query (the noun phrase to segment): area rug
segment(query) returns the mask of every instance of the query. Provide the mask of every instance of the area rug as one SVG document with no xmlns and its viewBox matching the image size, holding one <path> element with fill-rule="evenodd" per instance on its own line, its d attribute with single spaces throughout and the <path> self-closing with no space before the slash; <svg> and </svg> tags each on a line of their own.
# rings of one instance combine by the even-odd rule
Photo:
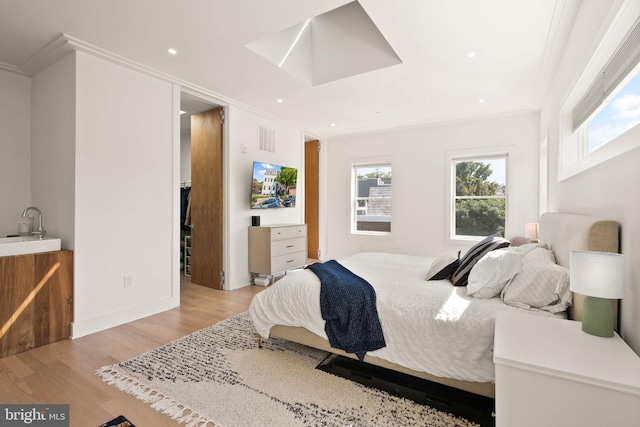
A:
<svg viewBox="0 0 640 427">
<path fill-rule="evenodd" d="M 123 362 L 101 368 L 96 372 L 106 382 L 150 404 L 154 408 L 189 427 L 228 426 L 405 426 L 464 427 L 478 425 L 469 421 L 399 397 L 388 394 L 315 369 L 328 353 L 283 340 L 273 339 L 266 340 L 262 348 L 257 348 L 257 334 L 246 312 Z"/>
</svg>

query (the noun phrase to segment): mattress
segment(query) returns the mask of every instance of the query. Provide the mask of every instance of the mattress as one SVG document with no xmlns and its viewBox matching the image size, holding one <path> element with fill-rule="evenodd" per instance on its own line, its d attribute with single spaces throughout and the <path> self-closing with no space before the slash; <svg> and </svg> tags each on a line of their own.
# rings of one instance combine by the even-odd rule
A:
<svg viewBox="0 0 640 427">
<path fill-rule="evenodd" d="M 476 382 L 494 382 L 493 342 L 496 314 L 499 310 L 522 311 L 524 310 L 504 304 L 500 298 L 486 299 L 476 299 L 466 296 L 466 287 L 455 287 L 448 281 L 427 281 L 427 272 L 435 258 L 384 253 L 361 253 L 341 260 L 341 264 L 369 282 L 376 291 L 376 305 L 387 346 L 367 354 L 398 364 L 413 370 L 425 372 L 436 376 Z M 272 327 L 278 325 L 302 327 L 323 338 L 327 338 L 319 306 L 320 282 L 314 273 L 307 269 L 288 273 L 269 288 L 255 296 L 250 305 L 250 316 L 259 334 L 268 339 Z M 561 317 L 544 311 L 526 311 L 534 315 Z"/>
</svg>

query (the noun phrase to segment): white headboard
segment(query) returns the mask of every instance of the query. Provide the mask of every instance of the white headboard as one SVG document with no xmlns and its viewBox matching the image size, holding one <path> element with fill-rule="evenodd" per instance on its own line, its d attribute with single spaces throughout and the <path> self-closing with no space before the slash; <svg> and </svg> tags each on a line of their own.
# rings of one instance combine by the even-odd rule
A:
<svg viewBox="0 0 640 427">
<path fill-rule="evenodd" d="M 619 233 L 620 227 L 618 222 L 595 217 L 560 213 L 544 213 L 540 218 L 540 241 L 547 244 L 554 252 L 557 264 L 570 268 L 570 251 L 586 251 L 619 252 Z M 573 305 L 569 310 L 569 318 L 576 320 L 582 320 L 582 306 L 583 296 L 574 292 Z M 617 317 L 618 300 L 613 300 L 615 317 Z"/>
</svg>

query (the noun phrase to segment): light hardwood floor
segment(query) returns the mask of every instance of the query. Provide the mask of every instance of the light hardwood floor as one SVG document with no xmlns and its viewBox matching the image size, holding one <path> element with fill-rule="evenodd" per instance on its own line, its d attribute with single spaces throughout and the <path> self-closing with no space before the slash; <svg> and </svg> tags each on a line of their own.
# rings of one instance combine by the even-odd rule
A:
<svg viewBox="0 0 640 427">
<path fill-rule="evenodd" d="M 66 340 L 0 359 L 0 404 L 70 404 L 70 427 L 97 427 L 119 415 L 124 415 L 138 427 L 154 427 L 175 426 L 179 424 L 137 399 L 103 382 L 94 372 L 100 367 L 126 360 L 195 331 L 247 310 L 252 297 L 265 288 L 257 286 L 250 286 L 232 291 L 220 291 L 193 284 L 183 280 L 181 287 L 181 306 L 162 313 L 74 340 Z M 211 396 L 212 400 L 223 400 L 225 396 Z"/>
</svg>

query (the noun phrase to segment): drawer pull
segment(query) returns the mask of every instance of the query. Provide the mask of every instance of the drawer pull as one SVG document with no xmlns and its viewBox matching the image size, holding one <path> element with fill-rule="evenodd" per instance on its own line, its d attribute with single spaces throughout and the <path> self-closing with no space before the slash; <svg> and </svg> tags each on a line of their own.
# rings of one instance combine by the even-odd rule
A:
<svg viewBox="0 0 640 427">
<path fill-rule="evenodd" d="M 295 246 L 296 245 L 288 245 L 285 247 L 290 248 L 291 248 Z"/>
<path fill-rule="evenodd" d="M 291 263 L 295 261 L 293 260 L 288 260 L 287 263 Z"/>
</svg>

